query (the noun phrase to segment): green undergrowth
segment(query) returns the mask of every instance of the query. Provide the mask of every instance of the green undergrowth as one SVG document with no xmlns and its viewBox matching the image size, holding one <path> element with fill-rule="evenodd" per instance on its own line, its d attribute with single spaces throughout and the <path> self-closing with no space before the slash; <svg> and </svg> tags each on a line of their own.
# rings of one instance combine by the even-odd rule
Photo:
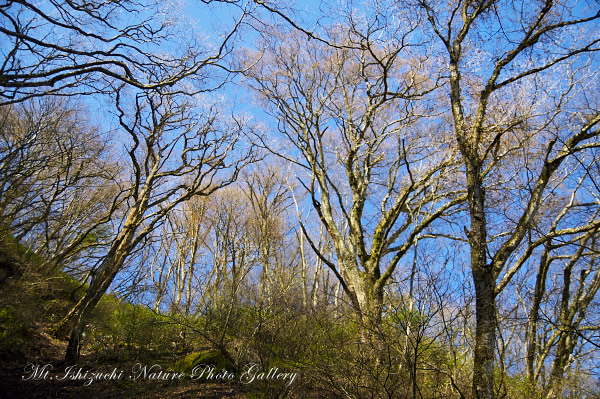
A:
<svg viewBox="0 0 600 399">
<path fill-rule="evenodd" d="M 55 328 L 81 299 L 88 286 L 60 269 L 50 269 L 44 265 L 44 260 L 30 251 L 5 230 L 0 236 L 0 355 L 6 361 L 24 362 L 51 355 L 42 353 L 37 348 L 68 341 L 70 325 L 66 324 L 59 329 Z M 153 355 L 164 356 L 167 352 L 172 358 L 179 355 L 186 345 L 177 345 L 181 330 L 168 319 L 144 306 L 131 304 L 109 293 L 102 296 L 84 336 L 84 352 L 90 354 L 98 361 L 149 360 Z M 41 339 L 54 342 L 40 342 Z"/>
<path fill-rule="evenodd" d="M 179 361 L 172 367 L 173 371 L 186 374 L 187 375 L 191 375 L 194 370 L 194 368 L 204 366 L 212 366 L 218 372 L 225 370 L 229 372 L 237 372 L 238 370 L 234 363 L 220 352 L 217 350 L 206 350 L 189 354 L 183 359 Z"/>
</svg>

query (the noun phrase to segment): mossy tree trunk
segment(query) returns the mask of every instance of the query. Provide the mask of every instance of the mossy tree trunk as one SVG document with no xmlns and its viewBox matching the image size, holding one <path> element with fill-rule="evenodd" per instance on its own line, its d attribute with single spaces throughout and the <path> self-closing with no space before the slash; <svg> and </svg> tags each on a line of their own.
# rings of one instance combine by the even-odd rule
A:
<svg viewBox="0 0 600 399">
<path fill-rule="evenodd" d="M 472 398 L 491 399 L 495 398 L 494 383 L 497 318 L 497 297 L 516 273 L 512 269 L 496 284 L 508 261 L 516 252 L 527 233 L 531 230 L 550 181 L 568 156 L 586 147 L 577 145 L 598 135 L 594 130 L 599 118 L 595 112 L 577 129 L 567 131 L 548 129 L 562 111 L 564 97 L 574 86 L 568 86 L 551 100 L 556 105 L 547 109 L 547 114 L 541 116 L 539 109 L 529 110 L 526 104 L 517 103 L 514 114 L 502 114 L 507 104 L 514 104 L 515 100 L 505 89 L 528 84 L 532 78 L 563 62 L 572 62 L 596 42 L 572 38 L 572 48 L 561 48 L 554 57 L 546 58 L 545 39 L 554 35 L 562 35 L 572 26 L 585 24 L 600 18 L 600 13 L 564 13 L 562 6 L 551 1 L 539 2 L 521 22 L 521 30 L 513 32 L 514 37 L 509 39 L 488 30 L 487 18 L 508 22 L 518 12 L 515 5 L 503 5 L 493 1 L 461 1 L 446 9 L 433 2 L 422 0 L 420 4 L 423 14 L 447 55 L 449 74 L 448 88 L 453 119 L 455 140 L 462 156 L 467 192 L 469 227 L 464 227 L 470 247 L 470 261 L 476 301 L 476 330 Z M 489 176 L 502 175 L 499 169 L 513 145 L 507 135 L 523 140 L 519 147 L 526 146 L 531 137 L 540 137 L 532 156 L 539 158 L 534 172 L 519 193 L 522 197 L 523 209 L 508 217 L 511 230 L 488 237 L 490 206 L 486 197 L 486 187 L 497 185 Z M 534 83 L 526 95 L 546 101 L 549 94 Z M 525 54 L 538 54 L 543 63 L 534 66 L 517 61 Z M 499 43 L 497 51 L 491 59 L 488 50 L 495 50 L 481 40 L 483 34 Z M 490 65 L 478 71 L 469 69 L 469 65 Z M 571 15 L 572 19 L 552 19 L 554 15 Z M 555 148 L 558 141 L 563 147 Z M 494 240 L 494 246 L 487 245 Z M 569 76 L 573 85 L 573 76 Z"/>
</svg>

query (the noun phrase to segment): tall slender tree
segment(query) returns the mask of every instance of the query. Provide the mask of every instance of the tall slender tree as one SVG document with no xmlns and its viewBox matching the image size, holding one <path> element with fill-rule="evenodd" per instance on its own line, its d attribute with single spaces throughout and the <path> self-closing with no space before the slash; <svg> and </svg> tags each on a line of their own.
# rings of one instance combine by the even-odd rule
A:
<svg viewBox="0 0 600 399">
<path fill-rule="evenodd" d="M 422 0 L 417 1 L 429 26 L 428 34 L 436 38 L 440 44 L 449 74 L 447 85 L 454 125 L 454 135 L 462 156 L 466 181 L 469 222 L 465 229 L 471 251 L 470 262 L 476 296 L 476 337 L 472 396 L 478 398 L 493 398 L 497 322 L 497 283 L 509 261 L 533 227 L 550 183 L 567 161 L 581 152 L 598 145 L 598 124 L 600 117 L 597 105 L 579 110 L 572 102 L 575 93 L 597 88 L 597 80 L 586 76 L 590 69 L 584 67 L 596 63 L 595 54 L 600 48 L 600 39 L 594 34 L 600 14 L 597 5 L 580 6 L 574 2 L 542 1 L 538 2 L 458 1 L 442 4 Z M 520 205 L 512 208 L 504 221 L 499 220 L 492 211 L 494 179 L 500 179 L 501 161 L 511 148 L 536 147 L 536 154 L 522 154 L 526 169 L 526 185 L 509 193 L 521 197 Z M 496 235 L 494 226 L 506 222 L 511 226 L 509 230 Z M 505 183 L 499 187 L 510 187 Z"/>
</svg>

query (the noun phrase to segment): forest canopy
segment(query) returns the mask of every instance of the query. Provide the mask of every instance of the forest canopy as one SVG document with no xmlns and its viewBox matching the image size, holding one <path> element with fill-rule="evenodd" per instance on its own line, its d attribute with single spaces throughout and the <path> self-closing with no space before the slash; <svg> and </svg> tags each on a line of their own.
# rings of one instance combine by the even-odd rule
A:
<svg viewBox="0 0 600 399">
<path fill-rule="evenodd" d="M 189 1 L 7 1 L 0 5 L 0 289 L 1 348 L 7 357 L 23 362 L 30 358 L 36 330 L 43 330 L 54 343 L 63 342 L 65 364 L 166 358 L 179 372 L 206 361 L 233 372 L 254 363 L 302 374 L 293 384 L 255 385 L 245 394 L 263 397 L 508 398 L 583 398 L 600 396 L 600 248 L 600 57 L 600 5 L 597 1 L 411 0 L 284 2 L 223 0 Z"/>
</svg>

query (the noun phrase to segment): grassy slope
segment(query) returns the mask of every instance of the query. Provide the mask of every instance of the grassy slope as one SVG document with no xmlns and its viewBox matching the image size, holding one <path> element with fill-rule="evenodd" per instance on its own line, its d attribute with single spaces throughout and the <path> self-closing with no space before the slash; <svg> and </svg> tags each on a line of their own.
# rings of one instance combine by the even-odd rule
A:
<svg viewBox="0 0 600 399">
<path fill-rule="evenodd" d="M 40 271 L 42 260 L 31 254 L 11 237 L 4 234 L 0 244 L 0 397 L 45 398 L 49 397 L 70 398 L 90 397 L 121 398 L 137 397 L 158 398 L 170 397 L 231 398 L 245 398 L 239 387 L 231 384 L 202 384 L 187 380 L 172 382 L 150 381 L 131 381 L 126 378 L 118 381 L 97 381 L 86 386 L 84 381 L 55 380 L 65 374 L 66 366 L 62 361 L 66 348 L 66 336 L 54 337 L 49 333 L 53 324 L 61 318 L 80 298 L 83 292 L 80 282 L 61 271 Z M 105 295 L 99 307 L 98 318 L 100 327 L 96 326 L 99 335 L 107 333 L 100 326 L 106 325 L 122 327 L 124 315 L 137 309 L 129 304 L 124 304 L 112 295 Z M 88 351 L 79 366 L 89 370 L 110 371 L 115 368 L 129 372 L 137 360 L 131 356 L 99 356 L 96 352 Z M 53 380 L 32 381 L 23 379 L 28 364 L 51 364 Z M 145 353 L 144 362 L 151 364 L 158 361 L 168 367 L 170 362 L 162 363 L 160 358 L 153 359 L 151 353 Z M 126 348 L 121 350 L 125 355 L 133 353 Z M 120 339 L 121 335 L 115 335 L 116 339 Z M 124 317 L 130 322 L 131 317 Z"/>
</svg>

